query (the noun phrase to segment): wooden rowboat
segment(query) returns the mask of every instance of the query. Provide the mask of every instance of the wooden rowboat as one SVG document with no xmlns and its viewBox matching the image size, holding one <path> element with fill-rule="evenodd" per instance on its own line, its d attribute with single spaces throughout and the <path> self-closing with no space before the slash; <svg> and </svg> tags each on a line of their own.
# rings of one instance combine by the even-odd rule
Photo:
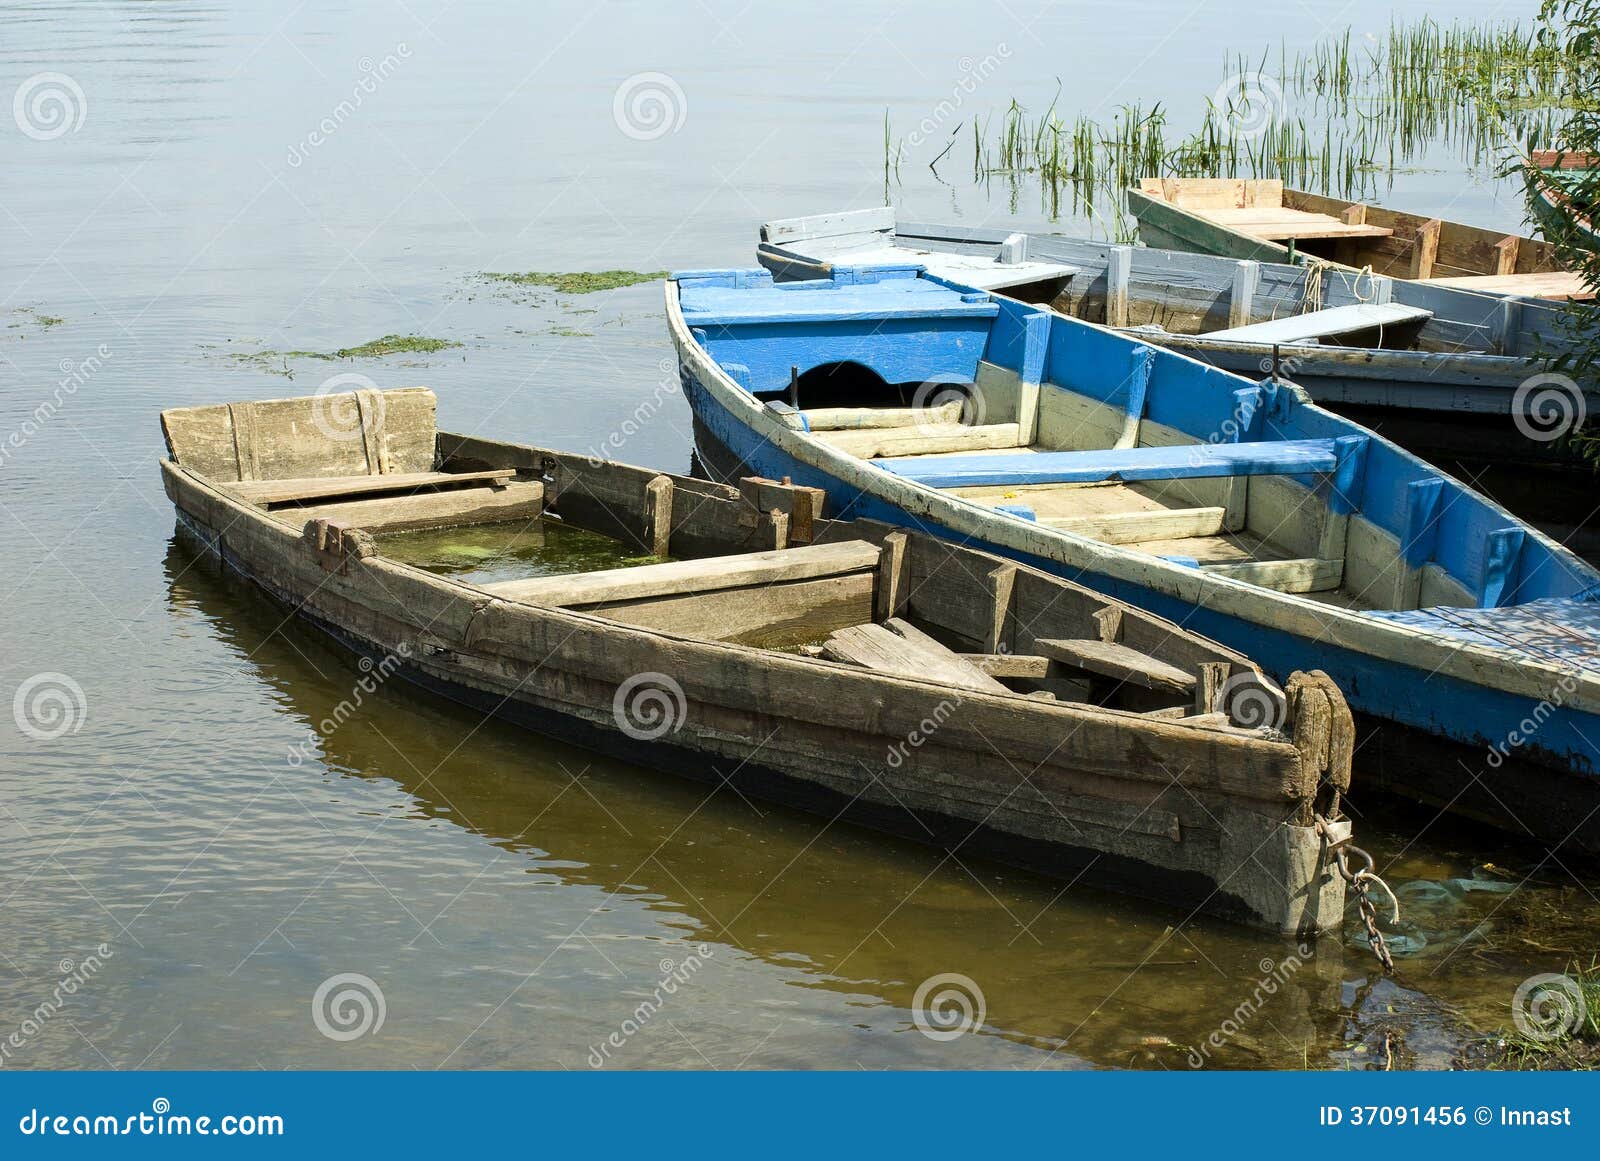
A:
<svg viewBox="0 0 1600 1161">
<path fill-rule="evenodd" d="M 170 455 L 161 468 L 184 538 L 361 657 L 367 672 L 399 677 L 477 709 L 590 748 L 967 852 L 1073 876 L 1286 933 L 1326 931 L 1342 923 L 1344 888 L 1329 851 L 1349 836 L 1338 806 L 1347 783 L 1354 729 L 1340 693 L 1323 675 L 1296 675 L 1285 693 L 1242 656 L 1161 619 L 1063 580 L 889 525 L 822 519 L 820 491 L 756 478 L 728 486 L 516 444 L 436 432 L 432 392 L 411 388 L 169 410 L 161 416 Z M 420 529 L 503 523 L 611 537 L 659 562 L 576 574 L 527 565 L 528 576 L 442 575 L 402 562 L 389 538 Z"/>
<path fill-rule="evenodd" d="M 1399 442 L 1428 457 L 1589 468 L 1569 442 L 1557 439 L 1527 384 L 1571 346 L 1565 308 L 1555 303 L 1488 295 L 1320 264 L 1292 264 L 1114 244 L 1053 234 L 1028 234 L 993 228 L 897 222 L 892 207 L 769 222 L 763 228 L 757 259 L 780 281 L 829 278 L 836 268 L 880 264 L 920 265 L 937 276 L 1099 323 L 1254 379 L 1272 372 L 1305 388 L 1315 400 L 1392 433 Z M 1590 383 L 1568 406 L 1600 415 L 1600 384 Z"/>
<path fill-rule="evenodd" d="M 1572 241 L 1590 249 L 1600 249 L 1600 228 L 1594 220 L 1594 172 L 1600 169 L 1600 159 L 1589 153 L 1556 150 L 1531 152 L 1523 161 L 1523 171 L 1528 193 L 1530 212 L 1546 238 L 1566 239 L 1570 233 Z"/>
<path fill-rule="evenodd" d="M 1278 675 L 1313 666 L 1332 675 L 1368 727 L 1363 774 L 1406 794 L 1541 840 L 1600 853 L 1600 572 L 1508 512 L 1363 427 L 1322 409 L 1288 383 L 1254 382 L 1052 311 L 935 278 L 919 267 L 836 268 L 834 278 L 776 284 L 766 269 L 680 273 L 667 286 L 667 317 L 706 463 L 822 487 L 838 512 L 907 525 L 1069 577 L 1238 647 Z"/>
<path fill-rule="evenodd" d="M 1141 180 L 1139 188 L 1126 191 L 1130 210 L 1139 222 L 1140 238 L 1150 246 L 1274 262 L 1315 260 L 1354 270 L 1369 268 L 1376 274 L 1485 293 L 1580 301 L 1593 299 L 1594 293 L 1578 273 L 1564 269 L 1553 246 L 1548 242 L 1285 188 L 1279 180 L 1165 178 Z"/>
</svg>

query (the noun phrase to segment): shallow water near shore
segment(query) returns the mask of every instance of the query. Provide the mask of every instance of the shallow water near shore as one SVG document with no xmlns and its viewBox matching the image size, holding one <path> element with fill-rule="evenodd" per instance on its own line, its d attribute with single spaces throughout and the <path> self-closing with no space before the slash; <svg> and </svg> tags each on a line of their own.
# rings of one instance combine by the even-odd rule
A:
<svg viewBox="0 0 1600 1161">
<path fill-rule="evenodd" d="M 1600 929 L 1600 873 L 1500 836 L 1367 797 L 1351 794 L 1358 835 L 1403 903 L 1400 973 L 1383 980 L 1357 932 L 1302 946 L 768 807 L 544 741 L 387 681 L 342 714 L 364 672 L 329 642 L 217 573 L 178 539 L 157 473 L 160 408 L 312 392 L 339 373 L 436 390 L 442 427 L 688 470 L 691 428 L 661 321 L 660 283 L 497 284 L 483 272 L 645 271 L 750 263 L 760 221 L 881 201 L 883 109 L 909 128 L 951 96 L 966 61 L 1007 54 L 959 115 L 1053 95 L 1086 110 L 1134 99 L 1192 107 L 1215 89 L 1224 53 L 1386 26 L 1392 6 L 1360 0 L 1325 28 L 1299 9 L 1258 11 L 1244 45 L 1231 6 L 1149 0 L 1115 10 L 1024 6 L 1002 19 L 965 5 L 923 5 L 897 17 L 830 2 L 805 21 L 717 4 L 689 21 L 642 3 L 522 6 L 482 0 L 433 12 L 361 5 L 66 4 L 0 14 L 0 96 L 46 70 L 69 76 L 82 94 L 82 125 L 44 140 L 0 125 L 0 435 L 26 434 L 0 457 L 0 546 L 8 563 L 0 628 L 0 692 L 9 697 L 38 674 L 69 678 L 61 731 L 0 728 L 0 1038 L 5 1068 L 964 1067 L 1304 1068 L 1441 1067 L 1509 1023 L 1518 984 L 1592 959 Z M 385 538 L 404 555 L 451 574 L 638 563 L 617 547 L 545 529 Z M 1070 231 L 1037 199 L 930 173 L 935 142 L 889 191 L 907 217 Z M 1516 189 L 1440 163 L 1399 177 L 1387 201 L 1514 230 L 1522 217 Z M 656 72 L 681 89 L 681 125 L 654 136 L 615 112 L 619 87 Z M 948 1039 L 928 1015 L 964 1002 L 982 1028 Z M 381 357 L 319 358 L 391 336 L 421 338 Z M 1536 6 L 1467 3 L 1456 16 L 1527 17 Z"/>
</svg>

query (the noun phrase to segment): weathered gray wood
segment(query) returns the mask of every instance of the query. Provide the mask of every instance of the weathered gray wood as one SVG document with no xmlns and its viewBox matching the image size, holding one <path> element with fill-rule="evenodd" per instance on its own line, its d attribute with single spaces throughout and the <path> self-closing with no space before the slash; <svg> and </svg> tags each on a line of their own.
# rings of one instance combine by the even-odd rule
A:
<svg viewBox="0 0 1600 1161">
<path fill-rule="evenodd" d="M 958 654 L 966 661 L 981 668 L 984 672 L 996 678 L 1005 677 L 1032 679 L 1042 679 L 1049 676 L 1051 663 L 1047 657 L 1031 655 L 975 653 Z"/>
<path fill-rule="evenodd" d="M 1205 662 L 1196 667 L 1196 679 L 1194 707 L 1195 715 L 1210 715 L 1219 711 L 1223 688 L 1228 678 L 1231 667 L 1225 663 Z M 1227 720 L 1225 714 L 1223 720 Z"/>
<path fill-rule="evenodd" d="M 840 575 L 853 572 L 876 573 L 880 550 L 867 542 L 856 541 L 598 571 L 586 573 L 500 582 L 480 586 L 500 598 L 553 607 L 565 607 L 720 590 Z"/>
<path fill-rule="evenodd" d="M 771 513 L 777 512 L 787 518 L 786 531 L 773 547 L 780 547 L 789 542 L 808 544 L 812 541 L 814 524 L 821 519 L 826 496 L 822 489 L 769 480 L 762 477 L 745 477 L 739 483 L 740 495 L 753 511 L 770 523 L 774 523 Z"/>
<path fill-rule="evenodd" d="M 875 607 L 875 619 L 881 622 L 900 616 L 904 607 L 908 573 L 906 557 L 907 551 L 907 538 L 905 533 L 891 533 L 885 537 L 879 551 L 877 591 Z"/>
<path fill-rule="evenodd" d="M 1003 685 L 921 633 L 905 633 L 907 626 L 901 621 L 901 631 L 874 624 L 851 626 L 834 632 L 823 645 L 824 655 L 834 660 L 860 665 L 876 671 L 941 682 L 962 688 L 1009 694 Z"/>
<path fill-rule="evenodd" d="M 1432 317 L 1432 312 L 1419 307 L 1396 304 L 1357 303 L 1286 317 L 1210 333 L 1206 338 L 1244 342 L 1289 344 L 1345 335 L 1376 328 L 1420 323 Z"/>
<path fill-rule="evenodd" d="M 873 610 L 874 578 L 870 572 L 857 572 L 843 575 L 717 590 L 584 605 L 581 611 L 622 623 L 709 641 L 741 642 L 773 649 L 817 641 L 839 628 L 870 620 Z"/>
<path fill-rule="evenodd" d="M 658 475 L 647 484 L 644 503 L 645 537 L 652 555 L 664 558 L 670 555 L 674 486 L 672 480 L 664 475 Z"/>
<path fill-rule="evenodd" d="M 316 518 L 326 519 L 373 532 L 398 532 L 540 518 L 544 507 L 544 485 L 538 481 L 512 481 L 499 488 L 472 488 L 407 496 L 380 497 L 290 510 L 274 514 L 297 520 Z"/>
<path fill-rule="evenodd" d="M 1235 264 L 1233 281 L 1229 305 L 1229 328 L 1241 328 L 1247 326 L 1253 317 L 1253 305 L 1260 278 L 1260 264 L 1252 260 L 1240 260 Z"/>
<path fill-rule="evenodd" d="M 1040 517 L 1038 522 L 1046 526 L 1076 533 L 1109 544 L 1122 544 L 1153 540 L 1178 539 L 1216 535 L 1222 528 L 1225 512 L 1222 507 L 1202 507 L 1196 508 L 1140 511 L 1089 516 L 1059 517 Z"/>
<path fill-rule="evenodd" d="M 366 475 L 373 470 L 369 457 L 369 441 L 376 440 L 376 454 L 384 471 L 399 474 L 426 472 L 434 467 L 436 436 L 434 394 L 423 387 L 364 393 L 359 401 L 355 392 L 174 409 L 162 412 L 162 426 L 170 453 L 178 463 L 216 482 Z"/>
<path fill-rule="evenodd" d="M 1132 648 L 1108 641 L 1046 639 L 1033 642 L 1033 650 L 1065 665 L 1146 688 L 1189 694 L 1196 688 L 1197 680 L 1195 675 Z"/>
<path fill-rule="evenodd" d="M 332 500 L 350 496 L 391 492 L 409 492 L 461 484 L 490 484 L 510 480 L 517 475 L 516 469 L 495 469 L 486 471 L 458 473 L 432 472 L 380 475 L 332 477 L 305 479 L 276 479 L 237 483 L 230 486 L 230 490 L 250 502 L 260 504 L 285 503 L 320 499 Z"/>
<path fill-rule="evenodd" d="M 802 413 L 813 432 L 914 427 L 919 424 L 957 424 L 960 420 L 963 404 L 960 399 L 923 408 L 875 407 L 842 407 L 805 409 Z"/>
<path fill-rule="evenodd" d="M 989 592 L 989 618 L 984 636 L 984 652 L 997 653 L 1011 646 L 1010 616 L 1017 569 L 1014 565 L 1002 565 L 987 573 Z"/>
<path fill-rule="evenodd" d="M 1127 246 L 1115 246 L 1110 249 L 1107 271 L 1107 291 L 1106 326 L 1121 327 L 1128 325 L 1129 288 L 1132 260 L 1132 248 Z"/>
<path fill-rule="evenodd" d="M 1298 558 L 1289 560 L 1245 562 L 1202 566 L 1208 572 L 1283 592 L 1297 593 L 1327 591 L 1339 588 L 1342 582 L 1344 563 L 1343 559 Z"/>
<path fill-rule="evenodd" d="M 1020 445 L 1020 429 L 1017 423 L 974 425 L 947 423 L 881 430 L 825 431 L 817 434 L 818 439 L 837 449 L 864 459 L 1013 448 Z"/>
</svg>

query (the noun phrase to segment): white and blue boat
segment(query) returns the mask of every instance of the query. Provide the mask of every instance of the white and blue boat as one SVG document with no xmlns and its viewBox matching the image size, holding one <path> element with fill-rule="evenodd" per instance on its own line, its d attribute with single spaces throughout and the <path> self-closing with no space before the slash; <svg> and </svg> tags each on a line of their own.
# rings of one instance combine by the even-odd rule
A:
<svg viewBox="0 0 1600 1161">
<path fill-rule="evenodd" d="M 1227 370 L 1258 378 L 1271 370 L 1305 388 L 1315 400 L 1373 427 L 1427 458 L 1591 470 L 1564 434 L 1589 414 L 1600 414 L 1600 385 L 1550 375 L 1552 361 L 1571 350 L 1569 304 L 1476 291 L 1319 262 L 1294 262 L 1127 245 L 1066 235 L 1013 232 L 1007 228 L 898 221 L 892 206 L 767 222 L 756 255 L 779 281 L 828 277 L 836 266 L 921 264 L 933 274 L 1112 327 Z"/>
<path fill-rule="evenodd" d="M 903 266 L 833 267 L 830 277 L 776 284 L 767 269 L 681 272 L 667 283 L 666 310 L 703 462 L 716 474 L 748 473 L 826 489 L 831 514 L 868 517 L 916 528 L 1076 579 L 1244 651 L 1282 678 L 1297 669 L 1322 669 L 1341 686 L 1366 730 L 1357 759 L 1367 781 L 1552 845 L 1600 854 L 1600 573 L 1502 508 L 1360 425 L 1324 410 L 1292 383 L 1250 380 L 1050 310 Z"/>
</svg>

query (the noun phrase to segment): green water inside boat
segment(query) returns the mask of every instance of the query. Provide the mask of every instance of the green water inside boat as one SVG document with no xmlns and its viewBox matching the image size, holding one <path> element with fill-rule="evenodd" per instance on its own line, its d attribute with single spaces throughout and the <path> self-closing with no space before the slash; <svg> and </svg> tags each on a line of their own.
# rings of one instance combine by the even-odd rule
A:
<svg viewBox="0 0 1600 1161">
<path fill-rule="evenodd" d="M 378 538 L 381 551 L 392 559 L 467 583 L 480 584 L 655 564 L 664 560 L 607 536 L 547 518 L 459 528 L 388 534 Z"/>
</svg>

